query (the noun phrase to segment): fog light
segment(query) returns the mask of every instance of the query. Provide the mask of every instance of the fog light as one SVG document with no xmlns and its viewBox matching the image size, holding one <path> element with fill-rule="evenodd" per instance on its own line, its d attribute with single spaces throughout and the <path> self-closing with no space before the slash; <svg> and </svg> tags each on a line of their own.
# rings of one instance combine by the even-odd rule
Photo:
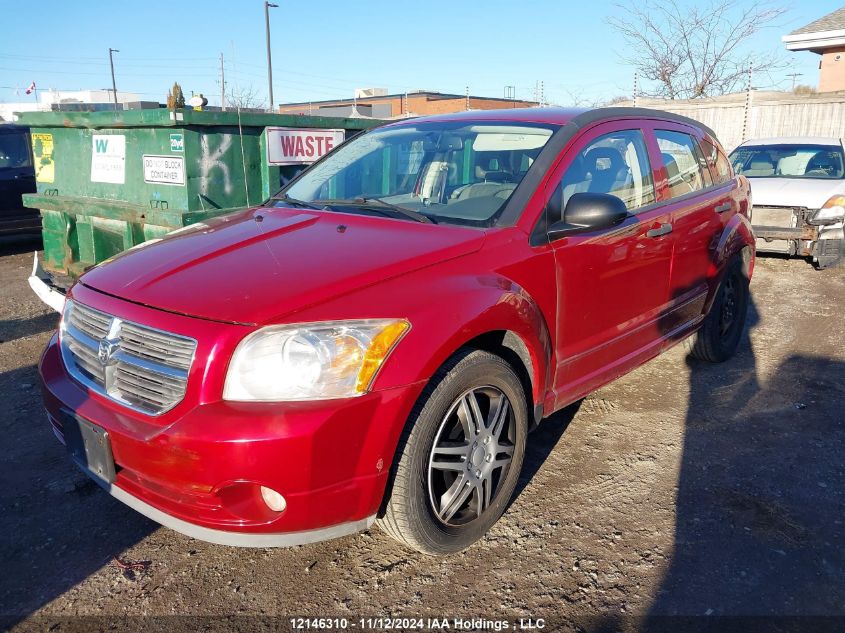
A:
<svg viewBox="0 0 845 633">
<path fill-rule="evenodd" d="M 282 495 L 274 490 L 263 486 L 261 486 L 261 494 L 264 501 L 270 509 L 276 512 L 281 512 L 285 510 L 286 506 L 286 501 Z"/>
</svg>

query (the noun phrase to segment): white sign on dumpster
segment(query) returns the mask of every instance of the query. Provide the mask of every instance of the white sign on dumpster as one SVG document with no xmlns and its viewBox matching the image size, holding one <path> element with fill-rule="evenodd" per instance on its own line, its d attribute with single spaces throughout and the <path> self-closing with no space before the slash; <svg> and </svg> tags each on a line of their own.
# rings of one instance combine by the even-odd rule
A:
<svg viewBox="0 0 845 633">
<path fill-rule="evenodd" d="M 288 165 L 311 164 L 344 141 L 344 131 L 337 129 L 300 129 L 269 127 L 266 129 L 267 149 L 267 161 L 269 165 Z"/>
<path fill-rule="evenodd" d="M 126 139 L 125 135 L 101 134 L 93 134 L 92 139 L 91 181 L 118 184 L 125 184 L 125 157 Z"/>
<path fill-rule="evenodd" d="M 143 160 L 144 180 L 146 183 L 185 186 L 184 165 L 184 158 L 179 156 L 155 155 L 143 155 Z"/>
</svg>

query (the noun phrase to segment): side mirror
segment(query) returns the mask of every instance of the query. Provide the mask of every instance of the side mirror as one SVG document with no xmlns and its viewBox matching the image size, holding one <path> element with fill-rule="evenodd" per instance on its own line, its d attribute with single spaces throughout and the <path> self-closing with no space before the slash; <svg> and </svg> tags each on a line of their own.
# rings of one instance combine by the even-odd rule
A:
<svg viewBox="0 0 845 633">
<path fill-rule="evenodd" d="M 623 222 L 629 214 L 624 202 L 619 198 L 613 195 L 600 193 L 575 193 L 569 199 L 564 210 L 563 219 L 551 225 L 548 230 L 549 239 L 553 240 L 568 234 L 611 228 Z"/>
</svg>

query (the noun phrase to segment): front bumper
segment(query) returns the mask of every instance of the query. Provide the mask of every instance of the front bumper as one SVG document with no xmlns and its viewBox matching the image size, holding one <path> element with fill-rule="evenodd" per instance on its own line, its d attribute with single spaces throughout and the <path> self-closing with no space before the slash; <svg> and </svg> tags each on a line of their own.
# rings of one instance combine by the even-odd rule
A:
<svg viewBox="0 0 845 633">
<path fill-rule="evenodd" d="M 829 225 L 813 225 L 808 222 L 816 211 L 801 207 L 754 207 L 752 214 L 752 226 L 756 240 L 756 251 L 763 253 L 779 253 L 792 256 L 811 257 L 822 268 L 838 262 L 845 256 L 845 235 L 842 222 Z"/>
<path fill-rule="evenodd" d="M 118 499 L 153 520 L 192 537 L 219 544 L 260 547 L 295 545 L 333 538 L 365 529 L 372 523 L 381 504 L 398 436 L 423 384 L 378 391 L 347 400 L 277 404 L 212 401 L 191 406 L 185 401 L 165 420 L 139 414 L 86 389 L 68 376 L 62 364 L 57 335 L 52 338 L 40 362 L 45 405 L 56 436 L 63 438 L 62 418 L 68 410 L 108 431 L 117 476 L 110 485 L 91 472 L 85 471 Z M 284 512 L 274 512 L 261 500 L 261 485 L 282 493 L 288 503 Z"/>
</svg>

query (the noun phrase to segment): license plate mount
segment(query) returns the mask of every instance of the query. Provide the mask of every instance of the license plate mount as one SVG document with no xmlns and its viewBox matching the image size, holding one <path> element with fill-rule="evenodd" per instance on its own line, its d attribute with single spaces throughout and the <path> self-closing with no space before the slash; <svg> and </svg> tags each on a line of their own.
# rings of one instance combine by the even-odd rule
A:
<svg viewBox="0 0 845 633">
<path fill-rule="evenodd" d="M 106 484 L 110 484 L 114 482 L 116 475 L 115 465 L 108 431 L 68 411 L 62 411 L 63 434 L 68 452 L 77 465 L 91 475 Z"/>
</svg>

